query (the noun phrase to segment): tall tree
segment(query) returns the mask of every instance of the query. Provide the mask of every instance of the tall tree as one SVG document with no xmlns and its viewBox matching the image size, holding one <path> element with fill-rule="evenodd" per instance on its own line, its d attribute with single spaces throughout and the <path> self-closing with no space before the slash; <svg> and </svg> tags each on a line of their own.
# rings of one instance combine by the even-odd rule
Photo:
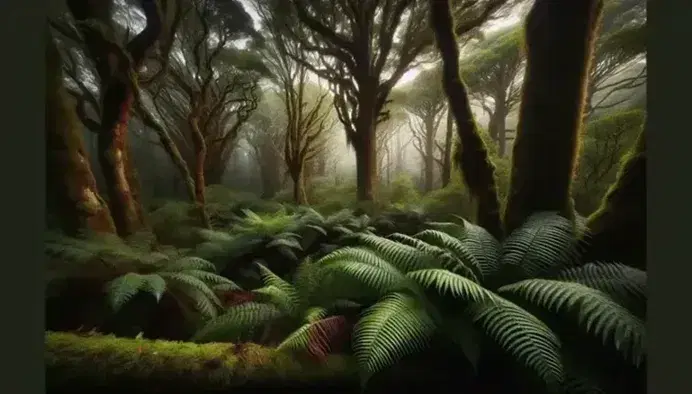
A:
<svg viewBox="0 0 692 394">
<path fill-rule="evenodd" d="M 598 22 L 602 7 L 602 0 L 586 0 L 578 2 L 557 2 L 550 0 L 536 0 L 526 20 L 527 65 L 525 74 L 517 135 L 514 145 L 510 187 L 505 214 L 506 231 L 510 232 L 522 224 L 528 216 L 538 211 L 555 211 L 569 218 L 573 218 L 574 213 L 571 195 L 571 184 L 578 154 L 579 140 L 582 124 L 587 81 Z"/>
<path fill-rule="evenodd" d="M 523 43 L 523 29 L 516 26 L 512 26 L 486 36 L 464 60 L 461 65 L 462 76 L 468 88 L 470 96 L 480 105 L 489 117 L 487 131 L 498 147 L 498 153 L 501 158 L 505 155 L 506 145 L 506 118 L 519 102 L 521 89 L 521 80 L 524 60 Z"/>
<path fill-rule="evenodd" d="M 139 4 L 146 19 L 145 27 L 124 45 L 119 43 L 113 21 L 113 1 L 68 0 L 67 5 L 78 26 L 89 57 L 94 63 L 99 79 L 99 91 L 101 96 L 100 121 L 98 140 L 100 165 L 106 182 L 108 198 L 111 212 L 118 234 L 122 236 L 127 236 L 145 227 L 144 213 L 139 196 L 139 185 L 128 153 L 127 140 L 128 122 L 135 98 L 133 86 L 138 83 L 139 71 L 148 53 L 165 30 L 165 22 L 166 9 L 161 7 L 156 0 L 141 0 Z"/>
<path fill-rule="evenodd" d="M 377 123 L 386 117 L 382 110 L 393 87 L 406 72 L 416 65 L 416 59 L 433 45 L 433 37 L 427 14 L 428 3 L 422 0 L 320 1 L 294 0 L 292 9 L 283 12 L 292 12 L 308 29 L 308 35 L 293 31 L 292 38 L 300 42 L 302 50 L 310 54 L 313 62 L 303 62 L 314 73 L 330 82 L 334 95 L 334 103 L 340 120 L 344 126 L 349 144 L 354 147 L 357 164 L 358 199 L 364 201 L 372 200 L 377 168 L 375 135 Z M 452 1 L 453 8 L 459 16 L 454 31 L 461 36 L 477 28 L 494 12 L 505 4 L 508 0 Z"/>
<path fill-rule="evenodd" d="M 285 123 L 285 117 L 281 110 L 284 104 L 278 100 L 266 100 L 273 95 L 269 95 L 260 105 L 249 121 L 244 133 L 245 138 L 250 146 L 250 153 L 259 167 L 262 186 L 262 198 L 273 198 L 281 187 L 284 168 L 283 153 L 284 134 L 286 130 Z"/>
<path fill-rule="evenodd" d="M 115 233 L 115 227 L 108 207 L 104 200 L 100 197 L 83 142 L 82 127 L 75 111 L 75 107 L 63 84 L 63 77 L 59 52 L 53 38 L 49 36 L 46 48 L 46 66 L 48 74 L 46 80 L 46 117 L 47 189 L 52 198 L 48 200 L 48 210 L 57 220 L 57 224 L 66 234 L 75 235 L 83 231 Z"/>
<path fill-rule="evenodd" d="M 437 154 L 438 140 L 437 136 L 438 130 L 445 113 L 447 101 L 441 82 L 441 68 L 434 68 L 429 70 L 422 71 L 403 93 L 402 104 L 410 115 L 409 126 L 413 136 L 413 146 L 420 155 L 424 166 L 424 189 L 427 193 L 433 190 L 435 167 L 438 161 Z"/>
</svg>

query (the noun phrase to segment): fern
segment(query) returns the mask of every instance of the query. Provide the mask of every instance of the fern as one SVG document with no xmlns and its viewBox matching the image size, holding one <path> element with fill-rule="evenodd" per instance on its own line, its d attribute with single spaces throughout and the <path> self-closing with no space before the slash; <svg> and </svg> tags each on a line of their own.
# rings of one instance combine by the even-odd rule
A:
<svg viewBox="0 0 692 394">
<path fill-rule="evenodd" d="M 577 315 L 577 322 L 584 332 L 600 339 L 603 344 L 610 344 L 623 355 L 626 360 L 637 366 L 642 362 L 644 355 L 645 332 L 643 322 L 601 292 L 577 283 L 567 283 L 559 281 L 540 279 L 529 279 L 500 288 L 498 293 L 524 300 L 535 306 L 557 313 L 567 318 L 573 313 Z"/>
<path fill-rule="evenodd" d="M 249 334 L 253 333 L 253 330 L 282 316 L 282 312 L 273 305 L 250 302 L 242 304 L 230 309 L 224 314 L 210 321 L 200 330 L 193 336 L 192 341 L 197 342 L 240 341 Z"/>
<path fill-rule="evenodd" d="M 289 335 L 277 348 L 277 350 L 286 350 L 295 352 L 305 350 L 311 355 L 319 359 L 322 359 L 329 354 L 333 346 L 340 337 L 343 338 L 347 329 L 348 323 L 347 319 L 343 316 L 331 316 L 306 323 Z"/>
<path fill-rule="evenodd" d="M 416 298 L 400 293 L 394 293 L 387 296 L 368 310 L 356 325 L 354 332 L 354 347 L 356 358 L 362 370 L 362 382 L 364 385 L 373 374 L 397 362 L 407 355 L 420 351 L 426 348 L 436 329 L 435 323 Z"/>
</svg>

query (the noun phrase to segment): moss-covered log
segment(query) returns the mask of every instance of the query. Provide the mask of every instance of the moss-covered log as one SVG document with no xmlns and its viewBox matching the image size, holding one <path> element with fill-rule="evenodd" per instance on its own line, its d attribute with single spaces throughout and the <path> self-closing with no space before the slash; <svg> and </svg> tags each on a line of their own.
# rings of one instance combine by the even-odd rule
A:
<svg viewBox="0 0 692 394">
<path fill-rule="evenodd" d="M 487 148 L 479 133 L 477 125 L 474 119 L 467 93 L 459 73 L 459 50 L 453 27 L 454 23 L 448 1 L 430 0 L 432 26 L 434 27 L 437 46 L 443 61 L 443 84 L 444 90 L 449 100 L 449 107 L 455 120 L 461 149 L 457 149 L 456 161 L 461 170 L 464 180 L 470 191 L 477 200 L 477 223 L 499 239 L 504 235 L 500 215 L 500 205 L 495 178 L 495 168 L 489 157 Z"/>
<path fill-rule="evenodd" d="M 599 209 L 588 218 L 587 225 L 590 231 L 590 236 L 585 239 L 585 260 L 617 261 L 641 269 L 646 269 L 647 240 L 646 187 L 646 134 L 644 129 L 640 134 L 636 144 L 632 150 L 625 158 L 615 182 L 606 194 Z"/>
<path fill-rule="evenodd" d="M 527 59 L 519 121 L 512 157 L 512 172 L 504 220 L 506 231 L 510 232 L 522 224 L 528 216 L 538 211 L 556 211 L 569 218 L 574 214 L 571 196 L 571 182 L 575 167 L 579 144 L 579 136 L 582 122 L 587 79 L 593 48 L 593 42 L 602 6 L 602 0 L 561 1 L 547 0 L 536 0 L 527 18 L 525 27 Z"/>
<path fill-rule="evenodd" d="M 224 343 L 202 344 L 122 338 L 111 336 L 84 336 L 68 333 L 47 333 L 45 350 L 47 393 L 70 392 L 147 393 L 160 392 L 164 393 L 179 392 L 199 393 L 225 391 L 237 393 L 289 392 L 313 388 L 326 389 L 337 389 L 341 393 L 359 392 L 359 383 L 355 366 L 349 357 L 333 356 L 321 362 L 301 358 L 257 345 L 237 345 Z"/>
</svg>

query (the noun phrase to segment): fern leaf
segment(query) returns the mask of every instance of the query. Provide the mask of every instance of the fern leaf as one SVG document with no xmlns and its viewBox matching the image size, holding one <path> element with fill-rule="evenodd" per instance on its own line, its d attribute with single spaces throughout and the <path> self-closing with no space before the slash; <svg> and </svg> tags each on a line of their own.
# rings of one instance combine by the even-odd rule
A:
<svg viewBox="0 0 692 394">
<path fill-rule="evenodd" d="M 503 269 L 509 269 L 512 273 L 521 272 L 522 279 L 535 277 L 548 273 L 552 270 L 572 265 L 578 258 L 577 240 L 575 236 L 573 222 L 555 213 L 545 212 L 532 215 L 524 224 L 509 235 L 503 245 L 500 263 Z"/>
<path fill-rule="evenodd" d="M 636 367 L 641 363 L 645 354 L 645 327 L 642 321 L 601 292 L 580 284 L 543 279 L 530 279 L 499 288 L 498 293 L 520 298 L 540 308 L 569 317 L 571 312 L 577 312 L 578 322 L 586 333 L 600 338 L 604 345 L 610 344 Z"/>
<path fill-rule="evenodd" d="M 125 304 L 141 290 L 145 284 L 146 278 L 142 275 L 135 273 L 127 273 L 109 282 L 107 286 L 107 293 L 110 304 L 114 311 L 118 311 Z"/>
<path fill-rule="evenodd" d="M 464 242 L 446 233 L 435 230 L 425 230 L 415 235 L 415 238 L 419 239 L 427 243 L 449 251 L 458 259 L 465 270 L 472 270 L 473 276 L 482 278 L 484 274 L 484 271 L 489 271 L 483 269 L 477 256 L 472 253 L 472 251 L 467 248 Z"/>
<path fill-rule="evenodd" d="M 647 273 L 643 271 L 618 263 L 589 263 L 582 266 L 567 269 L 558 273 L 555 279 L 571 282 L 579 283 L 607 294 L 615 301 L 641 318 L 645 317 L 647 298 Z"/>
<path fill-rule="evenodd" d="M 410 296 L 399 293 L 395 293 L 388 296 L 367 310 L 354 329 L 354 348 L 357 361 L 361 368 L 363 385 L 374 374 L 394 364 L 405 356 L 425 349 L 435 331 L 436 327 L 432 319 L 416 299 Z"/>
<path fill-rule="evenodd" d="M 165 268 L 164 271 L 171 272 L 178 272 L 188 270 L 199 270 L 211 272 L 216 272 L 216 267 L 210 262 L 204 259 L 198 257 L 192 256 L 187 256 L 169 263 Z"/>
<path fill-rule="evenodd" d="M 192 299 L 197 309 L 207 317 L 215 317 L 218 309 L 222 307 L 222 303 L 214 292 L 206 283 L 192 276 L 177 272 L 160 272 L 159 275 L 165 279 L 169 287 L 178 291 L 187 298 Z"/>
<path fill-rule="evenodd" d="M 159 302 L 167 289 L 166 281 L 159 275 L 155 274 L 149 274 L 143 276 L 145 280 L 142 290 L 147 292 L 154 296 Z"/>
<path fill-rule="evenodd" d="M 357 239 L 378 254 L 384 259 L 398 269 L 405 273 L 411 271 L 428 268 L 439 268 L 441 266 L 434 257 L 426 254 L 413 247 L 388 239 L 374 235 L 366 234 L 358 234 Z"/>
<path fill-rule="evenodd" d="M 363 298 L 375 300 L 395 291 L 407 290 L 417 292 L 417 285 L 403 273 L 390 266 L 380 267 L 356 261 L 350 261 L 346 260 L 329 264 L 324 269 L 325 275 L 324 280 L 318 294 L 322 295 L 322 301 L 329 304 L 338 299 L 350 299 L 357 300 Z"/>
<path fill-rule="evenodd" d="M 200 330 L 193 336 L 192 341 L 197 342 L 211 342 L 238 341 L 250 334 L 256 329 L 282 316 L 281 311 L 272 305 L 251 302 L 242 304 L 230 309 L 224 314 L 210 321 Z"/>
<path fill-rule="evenodd" d="M 197 270 L 187 270 L 180 272 L 182 273 L 196 278 L 202 281 L 210 286 L 214 286 L 223 285 L 225 290 L 241 290 L 241 287 L 234 282 L 222 276 L 207 271 Z"/>
<path fill-rule="evenodd" d="M 449 294 L 454 298 L 464 300 L 465 302 L 476 303 L 492 301 L 493 295 L 477 283 L 469 279 L 462 276 L 443 269 L 426 269 L 408 273 L 407 276 L 415 281 L 425 288 L 433 288 L 442 296 Z"/>
<path fill-rule="evenodd" d="M 273 285 L 269 285 L 258 289 L 252 290 L 253 293 L 259 296 L 259 300 L 274 305 L 283 312 L 287 314 L 290 314 L 294 312 L 294 307 L 292 300 L 286 292 Z"/>
<path fill-rule="evenodd" d="M 348 320 L 343 316 L 331 316 L 303 325 L 287 337 L 277 348 L 277 350 L 300 351 L 306 351 L 315 358 L 322 359 L 328 355 L 332 349 L 334 344 L 340 339 L 345 339 L 348 328 Z"/>
<path fill-rule="evenodd" d="M 480 327 L 486 335 L 512 356 L 520 363 L 532 370 L 550 387 L 558 387 L 563 382 L 563 366 L 561 360 L 559 339 L 544 323 L 525 310 L 509 301 L 496 297 L 495 302 L 487 304 L 475 304 L 466 310 L 471 316 L 474 323 Z"/>
</svg>

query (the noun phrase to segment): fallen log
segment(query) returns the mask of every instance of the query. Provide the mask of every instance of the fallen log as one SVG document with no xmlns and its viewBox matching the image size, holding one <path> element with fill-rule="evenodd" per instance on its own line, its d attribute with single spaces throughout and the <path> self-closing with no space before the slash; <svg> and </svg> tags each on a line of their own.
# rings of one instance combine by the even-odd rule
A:
<svg viewBox="0 0 692 394">
<path fill-rule="evenodd" d="M 47 332 L 45 349 L 47 393 L 97 392 L 134 394 L 139 393 L 200 393 L 225 391 L 234 393 L 303 392 L 307 389 L 332 390 L 342 393 L 359 393 L 360 387 L 355 364 L 350 357 L 334 355 L 320 362 L 253 344 L 212 343 L 208 344 L 125 338 L 101 335 L 84 335 Z"/>
</svg>

